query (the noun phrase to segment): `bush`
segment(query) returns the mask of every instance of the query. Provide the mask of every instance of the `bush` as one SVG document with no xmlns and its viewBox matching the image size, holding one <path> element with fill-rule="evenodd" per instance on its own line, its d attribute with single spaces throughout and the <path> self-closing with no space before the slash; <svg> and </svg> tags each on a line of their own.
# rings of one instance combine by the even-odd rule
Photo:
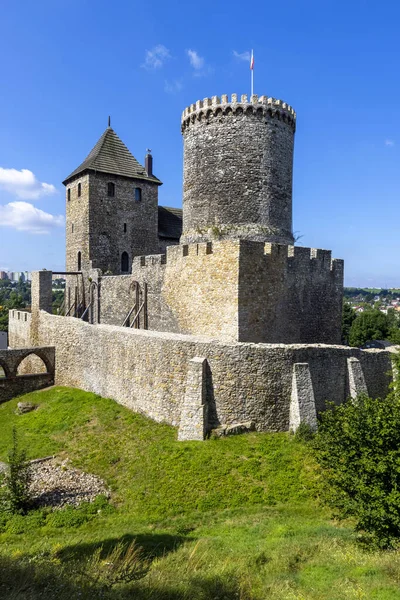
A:
<svg viewBox="0 0 400 600">
<path fill-rule="evenodd" d="M 318 462 L 325 469 L 326 499 L 339 518 L 355 517 L 356 521 L 356 529 L 364 533 L 365 539 L 383 548 L 395 546 L 400 537 L 400 394 L 394 391 L 383 400 L 362 396 L 326 411 L 322 416 L 318 432 L 315 436 L 313 445 Z"/>
<path fill-rule="evenodd" d="M 12 447 L 8 454 L 9 462 L 9 469 L 4 478 L 5 490 L 3 497 L 3 506 L 14 514 L 25 514 L 29 508 L 31 503 L 29 488 L 31 477 L 30 463 L 26 460 L 26 450 L 20 449 L 17 434 L 14 426 L 12 435 L 13 443 Z"/>
</svg>

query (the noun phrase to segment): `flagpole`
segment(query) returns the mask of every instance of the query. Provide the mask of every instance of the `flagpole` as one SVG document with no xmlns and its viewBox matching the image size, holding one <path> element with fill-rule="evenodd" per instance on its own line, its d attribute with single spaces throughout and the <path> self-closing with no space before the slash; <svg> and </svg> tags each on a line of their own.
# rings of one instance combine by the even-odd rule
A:
<svg viewBox="0 0 400 600">
<path fill-rule="evenodd" d="M 251 76 L 251 97 L 253 96 L 254 92 L 254 54 L 252 49 L 251 54 L 250 64 Z"/>
</svg>

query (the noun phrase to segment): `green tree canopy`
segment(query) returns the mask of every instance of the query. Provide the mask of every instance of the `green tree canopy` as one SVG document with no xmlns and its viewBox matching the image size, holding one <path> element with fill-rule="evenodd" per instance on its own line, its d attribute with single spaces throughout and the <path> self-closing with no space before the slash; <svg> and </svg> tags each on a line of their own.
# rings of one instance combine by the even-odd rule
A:
<svg viewBox="0 0 400 600">
<path fill-rule="evenodd" d="M 370 310 L 360 314 L 359 314 L 352 324 L 349 333 L 349 346 L 358 347 L 365 345 L 368 341 L 375 340 L 383 340 L 387 339 L 389 332 L 389 321 L 387 315 L 386 315 L 378 310 Z"/>
<path fill-rule="evenodd" d="M 342 321 L 342 343 L 347 344 L 349 340 L 349 335 L 352 324 L 356 318 L 356 314 L 350 304 L 345 301 L 343 302 Z"/>
</svg>

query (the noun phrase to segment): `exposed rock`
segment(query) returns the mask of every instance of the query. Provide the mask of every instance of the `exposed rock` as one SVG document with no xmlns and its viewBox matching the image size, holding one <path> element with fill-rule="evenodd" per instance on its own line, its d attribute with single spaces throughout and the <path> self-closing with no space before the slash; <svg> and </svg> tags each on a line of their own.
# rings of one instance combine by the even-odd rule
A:
<svg viewBox="0 0 400 600">
<path fill-rule="evenodd" d="M 30 402 L 18 402 L 17 407 L 16 414 L 17 414 L 21 415 L 35 410 L 38 408 L 38 405 Z"/>
<path fill-rule="evenodd" d="M 239 423 L 228 425 L 223 425 L 211 431 L 211 437 L 222 437 L 230 435 L 235 435 L 249 432 L 255 430 L 255 424 L 252 420 L 247 422 Z"/>
</svg>

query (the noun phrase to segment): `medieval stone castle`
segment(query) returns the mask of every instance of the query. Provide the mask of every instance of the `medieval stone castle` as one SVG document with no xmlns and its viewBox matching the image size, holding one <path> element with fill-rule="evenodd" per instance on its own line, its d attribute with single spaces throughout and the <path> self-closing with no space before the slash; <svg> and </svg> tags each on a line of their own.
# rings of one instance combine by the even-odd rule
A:
<svg viewBox="0 0 400 600">
<path fill-rule="evenodd" d="M 331 258 L 331 251 L 295 246 L 292 231 L 292 171 L 296 114 L 289 104 L 269 97 L 225 95 L 195 102 L 182 113 L 181 126 L 184 143 L 183 211 L 158 206 L 158 188 L 162 183 L 153 173 L 153 159 L 149 152 L 142 167 L 109 125 L 84 162 L 66 178 L 66 262 L 67 286 L 63 315 L 51 315 L 51 271 L 40 271 L 33 275 L 32 313 L 10 312 L 10 346 L 55 347 L 56 382 L 100 393 L 153 418 L 179 426 L 179 439 L 203 439 L 212 428 L 251 427 L 266 431 L 295 429 L 301 421 L 314 425 L 317 412 L 324 409 L 326 401 L 342 402 L 346 397 L 364 391 L 375 397 L 387 392 L 391 362 L 387 351 L 362 350 L 340 346 L 343 279 L 343 261 Z"/>
</svg>

